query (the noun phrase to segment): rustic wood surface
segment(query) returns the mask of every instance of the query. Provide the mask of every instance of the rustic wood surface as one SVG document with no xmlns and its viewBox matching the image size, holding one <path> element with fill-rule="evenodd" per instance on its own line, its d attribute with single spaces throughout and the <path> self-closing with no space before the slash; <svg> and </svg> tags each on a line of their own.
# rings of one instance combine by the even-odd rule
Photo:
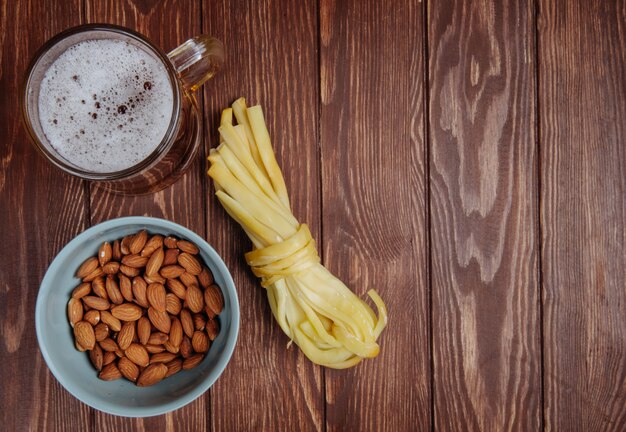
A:
<svg viewBox="0 0 626 432">
<path fill-rule="evenodd" d="M 136 197 L 125 197 L 107 192 L 100 188 L 92 186 L 90 190 L 91 225 L 113 218 L 134 215 L 147 215 L 171 220 L 188 228 L 205 237 L 205 222 L 203 182 L 204 178 L 204 152 L 200 151 L 188 174 L 169 188 L 156 194 Z M 201 34 L 200 5 L 196 2 L 137 2 L 130 0 L 86 0 L 85 23 L 111 23 L 135 29 L 145 35 L 167 52 L 174 48 L 191 35 Z M 95 430 L 104 431 L 126 431 L 131 432 L 139 430 L 151 431 L 164 430 L 201 430 L 206 427 L 210 413 L 210 390 L 190 404 L 177 411 L 161 416 L 144 419 L 126 419 L 93 410 Z"/>
<path fill-rule="evenodd" d="M 2 231 L 0 270 L 0 430 L 174 431 L 297 430 L 340 431 L 495 430 L 626 430 L 626 4 L 625 0 L 590 2 L 583 0 L 464 1 L 400 0 L 395 2 L 319 0 L 296 1 L 0 0 L 0 224 Z M 167 415 L 131 420 L 101 413 L 75 400 L 52 376 L 38 350 L 32 317 L 39 284 L 51 260 L 70 239 L 94 223 L 125 215 L 148 215 L 176 221 L 205 237 L 224 258 L 234 277 L 241 303 L 241 328 L 237 348 L 225 373 L 209 391 L 188 406 Z M 33 54 L 48 39 L 65 28 L 92 21 L 120 24 L 141 31 L 167 51 L 197 33 L 210 33 L 224 41 L 227 52 L 226 68 L 201 91 L 205 142 L 191 170 L 177 183 L 161 193 L 140 197 L 120 197 L 54 170 L 30 146 L 19 111 L 22 78 Z M 273 320 L 265 295 L 242 259 L 250 243 L 217 203 L 206 172 L 205 154 L 216 144 L 219 111 L 241 95 L 263 107 L 297 218 L 309 224 L 325 264 L 360 296 L 375 287 L 389 306 L 390 324 L 382 336 L 381 356 L 344 372 L 312 365 L 287 339 Z"/>
<path fill-rule="evenodd" d="M 24 73 L 33 54 L 44 42 L 65 28 L 80 24 L 82 5 L 79 0 L 59 3 L 53 0 L 40 2 L 37 8 L 27 2 L 2 1 L 0 3 L 0 99 L 0 223 L 4 240 L 0 248 L 3 262 L 0 266 L 0 373 L 2 384 L 2 410 L 0 428 L 8 430 L 48 430 L 52 431 L 79 430 L 92 425 L 92 410 L 65 391 L 48 370 L 38 349 L 33 318 L 38 287 L 48 265 L 60 249 L 76 235 L 89 226 L 86 188 L 82 181 L 61 175 L 40 157 L 29 143 L 27 134 L 22 125 L 20 111 L 20 89 Z M 45 26 L 39 9 L 46 11 Z"/>
<path fill-rule="evenodd" d="M 506 2 L 473 1 L 433 2 L 429 12 L 429 59 L 430 93 L 429 116 L 430 144 L 430 229 L 431 235 L 433 343 L 435 428 L 439 430 L 538 430 L 541 424 L 541 361 L 538 278 L 537 273 L 537 194 L 534 81 L 534 11 L 532 1 Z"/>
<path fill-rule="evenodd" d="M 427 430 L 430 424 L 429 295 L 427 287 L 427 240 L 426 217 L 427 209 L 423 123 L 423 7 L 413 0 L 397 1 L 391 9 L 383 2 L 324 1 L 320 4 L 321 96 L 320 136 L 322 176 L 323 257 L 329 269 L 361 296 L 374 287 L 386 301 L 391 317 L 381 354 L 374 360 L 347 371 L 326 370 L 326 426 L 329 431 L 357 430 L 370 431 Z"/>
<path fill-rule="evenodd" d="M 544 383 L 545 427 L 556 430 L 626 430 L 626 230 L 626 28 L 626 2 L 560 2 L 540 1 L 538 56 L 541 67 L 539 71 L 541 220 L 542 237 Z"/>
<path fill-rule="evenodd" d="M 204 4 L 204 31 L 222 39 L 228 48 L 225 72 L 214 79 L 205 89 L 207 137 L 207 148 L 216 146 L 218 139 L 216 128 L 221 110 L 241 96 L 246 97 L 249 104 L 261 104 L 291 196 L 301 197 L 292 201 L 292 210 L 297 218 L 308 223 L 314 238 L 320 239 L 319 159 L 317 145 L 318 84 L 316 2 L 310 1 L 277 2 L 272 0 L 242 0 L 227 2 L 208 2 Z M 229 367 L 213 388 L 211 428 L 215 430 L 259 430 L 278 431 L 296 428 L 303 430 L 319 430 L 323 429 L 324 403 L 321 367 L 315 366 L 294 346 L 287 348 L 288 339 L 274 322 L 265 292 L 247 268 L 242 255 L 251 248 L 251 243 L 213 197 L 213 190 L 207 181 L 208 238 L 225 260 L 230 269 L 241 269 L 233 272 L 241 306 L 241 322 L 238 345 Z"/>
</svg>

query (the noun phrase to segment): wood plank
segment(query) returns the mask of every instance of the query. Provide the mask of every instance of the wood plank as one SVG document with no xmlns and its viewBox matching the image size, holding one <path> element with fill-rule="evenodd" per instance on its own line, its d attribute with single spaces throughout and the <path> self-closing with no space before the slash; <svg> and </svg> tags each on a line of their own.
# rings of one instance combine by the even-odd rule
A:
<svg viewBox="0 0 626 432">
<path fill-rule="evenodd" d="M 427 244 L 427 192 L 425 180 L 424 100 L 423 3 L 411 0 L 395 2 L 393 7 L 378 1 L 340 1 L 322 0 L 320 14 L 321 62 L 321 119 L 320 124 L 322 175 L 324 261 L 327 267 L 365 300 L 367 290 L 376 289 L 388 306 L 390 316 L 389 327 L 381 334 L 381 355 L 346 371 L 326 370 L 327 430 L 429 430 L 431 425 L 430 364 L 430 340 Z"/>
<path fill-rule="evenodd" d="M 168 219 L 181 224 L 201 234 L 204 234 L 204 198 L 202 190 L 204 155 L 199 151 L 195 163 L 186 175 L 171 187 L 161 192 L 143 196 L 123 196 L 112 194 L 92 186 L 91 201 L 91 217 L 94 224 L 111 218 L 130 215 L 146 215 Z M 200 32 L 200 5 L 198 1 L 172 2 L 164 0 L 154 1 L 128 0 L 121 1 L 105 0 L 88 0 L 87 5 L 87 22 L 105 22 L 122 25 L 138 31 L 146 36 L 167 52 Z"/>
<path fill-rule="evenodd" d="M 545 427 L 550 430 L 626 430 L 626 236 L 624 230 L 626 222 L 626 73 L 626 2 L 539 1 L 539 77 L 540 111 L 542 264 L 543 284 L 545 387 Z"/>
<path fill-rule="evenodd" d="M 541 426 L 541 358 L 538 286 L 536 129 L 535 111 L 534 6 L 532 1 L 431 2 L 428 34 L 430 95 L 429 99 L 431 220 L 434 378 L 434 427 L 441 430 L 538 430 Z"/>
<path fill-rule="evenodd" d="M 33 318 L 39 285 L 48 265 L 60 249 L 87 225 L 86 198 L 82 181 L 66 175 L 55 169 L 36 153 L 22 124 L 20 110 L 21 84 L 31 59 L 42 44 L 61 30 L 80 23 L 81 1 L 40 1 L 36 5 L 29 1 L 0 0 L 0 92 L 2 99 L 0 110 L 0 222 L 3 235 L 3 258 L 0 264 L 0 373 L 2 385 L 0 424 L 3 430 L 47 430 L 51 431 L 78 430 L 88 429 L 92 418 L 92 410 L 65 391 L 49 371 L 38 349 Z"/>
<path fill-rule="evenodd" d="M 204 31 L 225 41 L 227 59 L 224 71 L 205 92 L 207 112 L 206 128 L 210 146 L 216 146 L 220 111 L 241 96 L 245 96 L 250 105 L 262 104 L 279 164 L 283 170 L 294 213 L 299 220 L 308 223 L 315 239 L 320 240 L 319 164 L 317 150 L 318 74 L 317 51 L 317 2 L 313 0 L 282 2 L 267 0 L 250 1 L 206 2 L 203 17 Z M 295 346 L 287 348 L 288 340 L 274 320 L 268 304 L 266 294 L 245 264 L 243 255 L 252 245 L 239 228 L 220 207 L 211 184 L 208 190 L 208 238 L 224 258 L 234 277 L 241 308 L 241 325 L 238 343 L 231 362 L 214 387 L 212 400 L 212 430 L 323 430 L 323 395 L 320 368 L 311 364 Z"/>
<path fill-rule="evenodd" d="M 91 220 L 93 224 L 112 218 L 133 215 L 144 215 L 163 218 L 176 222 L 204 236 L 205 232 L 205 224 L 203 182 L 203 168 L 204 152 L 200 150 L 190 171 L 176 183 L 162 192 L 144 196 L 134 196 L 126 197 L 108 193 L 98 188 L 91 187 Z M 104 22 L 122 25 L 138 31 L 149 38 L 166 52 L 174 48 L 188 39 L 200 33 L 200 1 L 173 2 L 164 0 L 156 1 L 128 0 L 88 0 L 86 9 L 87 22 Z M 209 397 L 207 393 L 182 409 L 166 415 L 142 419 L 129 419 L 96 413 L 95 430 L 129 431 L 146 430 L 182 431 L 183 430 L 194 431 L 206 430 L 209 416 Z"/>
</svg>

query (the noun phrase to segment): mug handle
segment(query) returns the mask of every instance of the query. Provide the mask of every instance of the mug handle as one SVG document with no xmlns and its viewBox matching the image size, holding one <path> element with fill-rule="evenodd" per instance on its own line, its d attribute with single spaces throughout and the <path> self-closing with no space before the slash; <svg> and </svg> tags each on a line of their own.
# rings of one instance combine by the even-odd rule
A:
<svg viewBox="0 0 626 432">
<path fill-rule="evenodd" d="M 203 34 L 190 39 L 170 52 L 168 56 L 176 71 L 185 89 L 192 92 L 196 90 L 201 86 L 209 79 L 213 77 L 222 66 L 224 61 L 224 47 L 221 41 L 208 35 Z"/>
</svg>

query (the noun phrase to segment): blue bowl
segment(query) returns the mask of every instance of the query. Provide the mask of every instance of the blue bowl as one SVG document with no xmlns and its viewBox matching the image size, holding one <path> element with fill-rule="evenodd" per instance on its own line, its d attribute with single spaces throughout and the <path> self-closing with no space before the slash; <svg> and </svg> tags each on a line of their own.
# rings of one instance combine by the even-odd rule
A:
<svg viewBox="0 0 626 432">
<path fill-rule="evenodd" d="M 239 328 L 239 304 L 233 280 L 223 261 L 211 246 L 198 235 L 180 225 L 161 219 L 145 217 L 126 217 L 107 221 L 86 230 L 67 244 L 50 265 L 41 284 L 36 305 L 36 332 L 41 352 L 49 368 L 58 381 L 74 396 L 91 407 L 110 414 L 131 417 L 141 417 L 159 415 L 179 408 L 191 402 L 207 390 L 220 376 L 230 359 L 235 346 Z M 72 291 L 81 281 L 73 276 L 76 270 L 85 259 L 96 254 L 103 241 L 112 241 L 144 229 L 152 234 L 172 235 L 192 241 L 199 247 L 201 256 L 212 272 L 216 282 L 221 288 L 226 305 L 219 316 L 220 332 L 202 363 L 194 369 L 180 372 L 151 387 L 138 387 L 124 379 L 109 382 L 100 380 L 86 353 L 79 352 L 75 349 L 72 331 L 67 318 L 67 305 Z"/>
</svg>

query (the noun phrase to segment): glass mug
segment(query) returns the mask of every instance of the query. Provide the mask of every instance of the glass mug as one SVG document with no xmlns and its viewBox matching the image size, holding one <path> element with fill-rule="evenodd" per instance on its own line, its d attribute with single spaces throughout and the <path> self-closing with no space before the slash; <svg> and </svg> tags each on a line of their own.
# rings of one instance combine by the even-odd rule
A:
<svg viewBox="0 0 626 432">
<path fill-rule="evenodd" d="M 159 191 L 172 184 L 190 167 L 201 141 L 200 113 L 194 92 L 221 68 L 224 58 L 224 48 L 220 41 L 206 35 L 201 35 L 189 40 L 167 54 L 139 33 L 122 27 L 105 24 L 93 24 L 71 28 L 55 36 L 44 45 L 36 55 L 29 68 L 24 85 L 22 111 L 25 124 L 36 149 L 52 164 L 65 172 L 83 179 L 94 181 L 111 191 L 123 194 L 144 194 Z M 149 63 L 163 66 L 158 68 L 164 80 L 168 103 L 158 105 L 167 113 L 171 97 L 171 115 L 169 119 L 162 113 L 163 121 L 155 130 L 164 130 L 167 122 L 167 128 L 160 141 L 156 138 L 142 152 L 148 155 L 137 162 L 112 171 L 91 169 L 69 160 L 68 153 L 61 155 L 59 137 L 49 138 L 43 129 L 52 125 L 69 128 L 48 117 L 41 118 L 40 93 L 49 94 L 47 87 L 42 93 L 42 83 L 55 61 L 71 47 L 76 53 L 75 45 L 84 42 L 104 40 L 105 45 L 110 40 L 115 41 L 114 47 L 123 46 L 128 48 L 128 53 L 141 52 L 141 56 L 148 55 Z M 126 115 L 127 106 L 144 100 L 142 94 L 151 90 L 152 84 L 148 81 L 132 88 L 135 93 L 126 105 L 119 105 L 116 112 L 107 105 L 105 114 L 107 119 L 125 117 L 126 129 L 122 130 L 124 124 L 103 126 L 120 130 L 105 131 L 104 136 L 119 136 L 131 141 L 122 149 L 125 153 L 133 142 L 140 142 L 152 132 L 147 121 L 143 132 L 132 124 L 133 118 Z M 83 127 L 78 134 L 65 139 L 69 148 L 87 155 L 90 150 L 79 147 L 88 142 L 87 135 L 95 141 L 88 145 L 96 146 L 96 131 L 100 132 L 103 128 L 101 123 L 97 129 L 85 131 Z M 94 92 L 93 99 L 79 101 L 84 107 L 77 106 L 59 109 L 58 114 L 93 109 L 89 113 L 95 124 L 97 113 L 103 114 L 99 100 Z M 99 63 L 97 56 L 93 58 L 88 56 L 77 59 L 80 63 L 93 61 Z M 90 80 L 97 81 L 97 71 L 86 77 L 87 85 L 93 85 Z M 97 67 L 122 69 L 119 65 L 105 64 Z M 71 103 L 78 104 L 75 95 L 66 94 Z M 68 72 L 59 66 L 54 72 Z M 76 81 L 84 79 L 75 75 L 70 77 Z M 107 55 L 114 55 L 108 44 Z M 153 112 L 144 106 L 145 114 Z M 106 148 L 102 147 L 97 151 L 106 153 Z M 105 61 L 106 55 L 100 54 L 101 60 Z M 108 92 L 117 92 L 113 86 Z M 71 91 L 72 83 L 66 84 Z M 133 77 L 139 80 L 139 74 Z M 55 102 L 62 102 L 60 97 Z"/>
</svg>

